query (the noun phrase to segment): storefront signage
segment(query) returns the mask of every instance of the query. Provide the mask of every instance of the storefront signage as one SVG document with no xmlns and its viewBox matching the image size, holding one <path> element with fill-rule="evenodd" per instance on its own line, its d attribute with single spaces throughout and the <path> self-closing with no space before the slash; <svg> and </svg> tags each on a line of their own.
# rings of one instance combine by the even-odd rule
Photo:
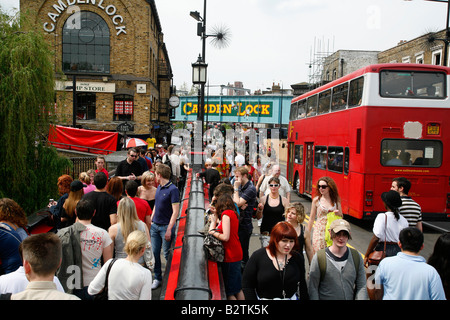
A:
<svg viewBox="0 0 450 320">
<path fill-rule="evenodd" d="M 77 80 L 76 87 L 76 91 L 79 92 L 89 92 L 110 93 L 114 93 L 115 91 L 115 83 L 90 82 L 78 82 Z M 63 90 L 71 91 L 72 83 L 71 81 L 56 81 L 56 90 L 58 90 L 65 91 Z M 70 87 L 70 89 L 67 88 Z"/>
<path fill-rule="evenodd" d="M 123 23 L 124 19 L 118 12 L 117 8 L 112 4 L 108 4 L 108 0 L 59 0 L 52 5 L 53 10 L 47 13 L 47 16 L 50 18 L 51 22 L 46 21 L 43 25 L 44 30 L 50 33 L 55 31 L 55 25 L 58 19 L 63 12 L 67 9 L 68 13 L 75 13 L 81 11 L 77 5 L 82 4 L 92 5 L 97 7 L 103 10 L 111 18 L 112 22 L 115 26 L 117 36 L 122 33 L 126 33 L 126 27 Z"/>
<path fill-rule="evenodd" d="M 234 116 L 263 117 L 271 117 L 273 109 L 273 102 L 259 102 L 253 101 L 251 102 L 238 102 L 212 103 L 205 104 L 205 114 L 213 115 Z M 199 104 L 195 103 L 188 102 L 183 105 L 181 113 L 183 115 L 189 115 L 198 113 L 198 105 Z"/>
</svg>

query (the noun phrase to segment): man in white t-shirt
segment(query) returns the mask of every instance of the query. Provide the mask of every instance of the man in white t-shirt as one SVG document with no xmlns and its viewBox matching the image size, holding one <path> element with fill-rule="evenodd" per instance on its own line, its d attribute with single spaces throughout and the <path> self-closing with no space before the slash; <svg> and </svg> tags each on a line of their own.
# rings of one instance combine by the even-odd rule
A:
<svg viewBox="0 0 450 320">
<path fill-rule="evenodd" d="M 106 262 L 113 257 L 114 244 L 107 231 L 99 227 L 95 226 L 90 222 L 95 213 L 94 205 L 88 200 L 83 199 L 78 202 L 75 211 L 77 219 L 73 226 L 80 230 L 79 237 L 81 253 L 81 261 L 82 277 L 83 281 L 81 289 L 73 289 L 73 294 L 84 300 L 88 300 L 93 298 L 87 294 L 87 289 L 90 283 L 95 277 L 102 267 L 102 260 Z M 63 228 L 58 234 L 59 235 L 65 232 Z"/>
</svg>

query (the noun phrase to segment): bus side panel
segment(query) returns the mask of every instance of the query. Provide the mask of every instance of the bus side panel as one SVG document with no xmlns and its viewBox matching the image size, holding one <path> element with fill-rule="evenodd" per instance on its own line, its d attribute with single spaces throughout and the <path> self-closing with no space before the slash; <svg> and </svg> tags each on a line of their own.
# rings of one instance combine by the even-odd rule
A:
<svg viewBox="0 0 450 320">
<path fill-rule="evenodd" d="M 349 173 L 348 196 L 348 215 L 349 215 L 358 219 L 363 219 L 363 214 L 364 192 L 364 174 L 350 171 Z"/>
</svg>

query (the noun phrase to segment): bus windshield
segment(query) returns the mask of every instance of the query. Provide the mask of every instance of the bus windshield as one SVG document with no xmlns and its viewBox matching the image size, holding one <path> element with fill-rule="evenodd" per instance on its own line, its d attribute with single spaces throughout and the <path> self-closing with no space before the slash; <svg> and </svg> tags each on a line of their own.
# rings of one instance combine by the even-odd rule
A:
<svg viewBox="0 0 450 320">
<path fill-rule="evenodd" d="M 399 98 L 433 99 L 444 99 L 446 95 L 445 89 L 446 87 L 446 77 L 444 73 L 440 72 L 427 72 L 407 71 L 383 70 L 380 74 L 380 94 L 382 97 Z"/>
</svg>

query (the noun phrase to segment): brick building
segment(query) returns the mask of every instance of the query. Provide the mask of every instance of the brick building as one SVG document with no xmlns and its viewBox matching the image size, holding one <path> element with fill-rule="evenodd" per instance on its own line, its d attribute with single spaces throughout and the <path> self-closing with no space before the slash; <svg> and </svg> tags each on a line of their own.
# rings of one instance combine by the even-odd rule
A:
<svg viewBox="0 0 450 320">
<path fill-rule="evenodd" d="M 447 36 L 445 30 L 443 30 L 432 34 L 426 34 L 408 41 L 400 41 L 397 46 L 386 50 L 379 53 L 378 58 L 379 63 L 418 63 L 440 65 L 444 65 L 444 42 L 436 39 L 443 39 Z M 445 65 L 449 66 L 448 61 Z M 430 41 L 434 39 L 434 41 Z"/>
<path fill-rule="evenodd" d="M 168 103 L 172 90 L 172 72 L 157 10 L 154 0 L 48 0 L 40 1 L 20 0 L 20 12 L 28 12 L 41 28 L 54 54 L 56 102 L 56 110 L 59 125 L 73 125 L 73 110 L 76 109 L 76 125 L 88 129 L 115 131 L 118 125 L 124 122 L 128 122 L 134 125 L 134 134 L 152 134 L 157 137 L 164 134 L 169 125 L 169 110 Z M 74 103 L 72 87 L 74 76 L 76 81 L 76 98 Z"/>
</svg>

